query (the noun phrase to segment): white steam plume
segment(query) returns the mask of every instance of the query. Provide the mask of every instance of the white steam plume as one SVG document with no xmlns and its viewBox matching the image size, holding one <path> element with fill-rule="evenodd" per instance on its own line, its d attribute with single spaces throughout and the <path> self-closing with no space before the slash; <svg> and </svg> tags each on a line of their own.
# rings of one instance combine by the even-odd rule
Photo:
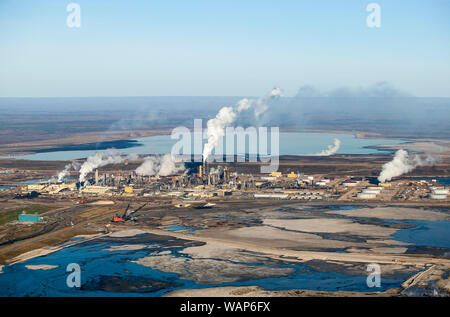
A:
<svg viewBox="0 0 450 317">
<path fill-rule="evenodd" d="M 163 156 L 158 175 L 163 176 L 164 176 L 172 175 L 180 171 L 184 171 L 184 164 L 176 164 L 174 160 L 173 161 L 172 156 L 171 154 L 167 154 Z"/>
<path fill-rule="evenodd" d="M 400 149 L 395 154 L 393 160 L 387 163 L 382 166 L 382 170 L 378 178 L 380 182 L 390 181 L 393 178 L 409 172 L 419 166 L 430 166 L 436 164 L 436 158 L 429 156 L 425 159 L 421 159 L 420 156 L 416 155 L 412 158 L 411 158 L 406 150 Z"/>
<path fill-rule="evenodd" d="M 222 169 L 219 165 L 217 168 L 211 167 L 209 171 L 209 174 L 212 174 L 210 175 L 214 174 L 218 175 L 221 174 L 222 170 Z"/>
<path fill-rule="evenodd" d="M 96 168 L 104 166 L 111 164 L 118 164 L 127 161 L 137 160 L 137 155 L 133 154 L 126 156 L 122 156 L 120 152 L 113 149 L 109 149 L 104 152 L 98 153 L 94 155 L 88 157 L 85 162 L 81 166 L 80 171 L 79 182 L 85 181 L 86 176 Z"/>
<path fill-rule="evenodd" d="M 220 138 L 224 136 L 225 132 L 225 128 L 229 125 L 235 120 L 236 116 L 235 112 L 234 112 L 232 107 L 222 107 L 219 111 L 215 118 L 211 119 L 207 122 L 207 133 L 208 141 L 205 145 L 203 151 L 203 157 L 205 161 L 211 153 L 214 148 L 217 144 Z"/>
<path fill-rule="evenodd" d="M 145 158 L 144 162 L 136 169 L 136 174 L 143 176 L 152 176 L 156 175 L 165 176 L 172 175 L 180 171 L 184 171 L 184 164 L 177 164 L 173 159 L 171 154 L 167 154 L 163 156 L 153 156 Z"/>
<path fill-rule="evenodd" d="M 332 145 L 328 145 L 328 149 L 326 150 L 322 150 L 321 152 L 314 154 L 311 155 L 314 156 L 330 156 L 335 154 L 339 150 L 341 143 L 341 142 L 339 139 L 335 138 L 334 140 L 334 144 Z"/>
<path fill-rule="evenodd" d="M 146 157 L 144 161 L 135 171 L 137 175 L 146 176 L 151 176 L 156 175 L 157 171 L 157 163 L 156 158 L 152 157 Z"/>
<path fill-rule="evenodd" d="M 57 176 L 57 180 L 60 182 L 66 177 L 71 169 L 76 170 L 77 170 L 80 168 L 81 164 L 75 161 L 72 161 L 72 162 L 66 165 L 64 169 L 60 172 L 59 172 Z"/>
<path fill-rule="evenodd" d="M 271 91 L 268 95 L 262 98 L 259 98 L 255 103 L 254 114 L 256 119 L 260 119 L 259 118 L 268 108 L 267 102 L 270 100 L 278 99 L 284 96 L 280 88 L 276 87 L 271 90 Z"/>
<path fill-rule="evenodd" d="M 226 127 L 232 124 L 241 112 L 248 109 L 253 108 L 255 118 L 259 119 L 260 115 L 264 113 L 268 109 L 267 102 L 270 100 L 277 99 L 283 96 L 281 89 L 277 87 L 271 90 L 269 94 L 264 97 L 257 99 L 252 99 L 244 98 L 237 102 L 235 109 L 231 107 L 225 107 L 221 108 L 215 118 L 211 119 L 207 122 L 207 133 L 208 141 L 205 145 L 203 151 L 203 159 L 206 160 L 217 145 L 220 138 L 224 136 Z"/>
</svg>

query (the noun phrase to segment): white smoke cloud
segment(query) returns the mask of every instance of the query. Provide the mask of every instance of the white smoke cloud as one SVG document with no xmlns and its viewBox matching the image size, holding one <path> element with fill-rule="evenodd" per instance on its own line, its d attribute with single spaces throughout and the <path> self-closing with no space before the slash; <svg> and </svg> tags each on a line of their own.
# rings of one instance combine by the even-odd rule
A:
<svg viewBox="0 0 450 317">
<path fill-rule="evenodd" d="M 117 164 L 122 163 L 128 161 L 132 161 L 137 159 L 137 155 L 133 154 L 126 156 L 122 156 L 120 152 L 114 149 L 109 149 L 105 151 L 98 153 L 98 152 L 93 155 L 88 157 L 85 162 L 81 165 L 80 170 L 79 181 L 81 182 L 85 181 L 86 176 L 96 168 L 104 166 L 111 164 Z"/>
<path fill-rule="evenodd" d="M 211 167 L 209 171 L 209 174 L 212 174 L 210 175 L 214 174 L 218 175 L 221 174 L 222 170 L 222 169 L 219 165 L 217 168 Z"/>
<path fill-rule="evenodd" d="M 240 112 L 244 110 L 247 110 L 252 106 L 253 102 L 253 101 L 247 98 L 244 98 L 239 101 L 238 100 L 237 107 L 237 112 Z"/>
<path fill-rule="evenodd" d="M 269 94 L 264 97 L 257 99 L 252 99 L 244 98 L 237 102 L 237 105 L 235 109 L 231 107 L 225 107 L 221 108 L 215 118 L 211 119 L 207 122 L 207 133 L 208 141 L 205 145 L 203 151 L 203 159 L 206 160 L 217 145 L 220 138 L 224 136 L 226 127 L 232 124 L 242 111 L 245 111 L 253 108 L 255 118 L 258 120 L 261 115 L 269 109 L 267 104 L 269 100 L 277 99 L 283 96 L 283 94 L 280 88 L 276 87 L 271 90 Z"/>
<path fill-rule="evenodd" d="M 144 161 L 135 171 L 137 175 L 146 176 L 152 176 L 156 175 L 157 171 L 157 167 L 158 165 L 156 159 L 153 157 L 146 157 Z"/>
<path fill-rule="evenodd" d="M 156 175 L 165 176 L 172 175 L 176 173 L 185 169 L 183 164 L 177 164 L 173 159 L 171 154 L 167 154 L 163 156 L 154 156 L 146 157 L 144 161 L 136 170 L 136 174 L 143 176 L 152 176 Z"/>
<path fill-rule="evenodd" d="M 174 174 L 180 171 L 184 171 L 184 164 L 176 164 L 174 160 L 173 159 L 171 154 L 167 154 L 163 156 L 160 168 L 158 175 L 163 176 L 173 175 Z"/>
<path fill-rule="evenodd" d="M 390 181 L 393 178 L 409 172 L 420 166 L 431 166 L 436 163 L 437 159 L 431 156 L 427 156 L 424 160 L 418 155 L 413 156 L 415 157 L 410 157 L 407 151 L 400 149 L 395 154 L 393 160 L 387 163 L 382 166 L 382 170 L 378 178 L 380 182 Z"/>
<path fill-rule="evenodd" d="M 208 141 L 205 145 L 203 151 L 203 158 L 206 160 L 211 153 L 214 148 L 217 144 L 220 138 L 224 136 L 225 132 L 225 128 L 231 124 L 236 118 L 236 113 L 234 112 L 232 107 L 222 107 L 219 111 L 215 118 L 211 119 L 207 122 L 207 133 Z"/>
<path fill-rule="evenodd" d="M 60 172 L 59 172 L 57 176 L 57 180 L 60 182 L 68 175 L 70 170 L 72 169 L 76 171 L 77 170 L 80 168 L 81 164 L 75 161 L 72 161 L 72 162 L 66 165 L 64 169 Z"/>
<path fill-rule="evenodd" d="M 334 144 L 332 145 L 328 145 L 328 149 L 326 150 L 322 150 L 321 152 L 314 154 L 311 155 L 314 156 L 330 156 L 335 154 L 339 150 L 341 143 L 341 142 L 339 139 L 335 138 L 334 140 Z"/>
<path fill-rule="evenodd" d="M 268 108 L 267 104 L 269 100 L 275 100 L 280 98 L 284 96 L 280 88 L 276 87 L 272 89 L 268 95 L 255 101 L 254 114 L 255 118 L 258 120 L 262 114 L 266 112 Z"/>
</svg>

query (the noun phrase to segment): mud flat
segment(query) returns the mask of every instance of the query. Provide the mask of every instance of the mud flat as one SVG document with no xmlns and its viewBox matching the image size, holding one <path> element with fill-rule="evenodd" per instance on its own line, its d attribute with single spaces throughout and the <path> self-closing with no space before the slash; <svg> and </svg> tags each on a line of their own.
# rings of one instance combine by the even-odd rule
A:
<svg viewBox="0 0 450 317">
<path fill-rule="evenodd" d="M 351 210 L 347 210 L 327 211 L 327 213 L 332 214 L 345 215 L 343 216 L 352 217 L 378 218 L 380 219 L 403 220 L 426 220 L 433 221 L 446 220 L 450 220 L 450 214 L 448 213 L 421 208 L 393 207 L 376 207 L 374 208 L 364 208 Z"/>
<path fill-rule="evenodd" d="M 146 232 L 145 230 L 137 229 L 128 229 L 124 230 L 120 230 L 109 234 L 110 237 L 115 237 L 119 238 L 124 237 L 131 237 L 136 236 L 140 234 L 145 234 Z"/>
<path fill-rule="evenodd" d="M 401 290 L 397 288 L 387 290 L 383 292 L 349 292 L 343 291 L 331 292 L 323 291 L 301 290 L 274 291 L 266 290 L 261 287 L 255 286 L 243 287 L 228 286 L 224 287 L 215 287 L 203 289 L 190 289 L 176 290 L 166 294 L 165 297 L 368 297 L 379 296 L 384 297 L 399 296 Z"/>
<path fill-rule="evenodd" d="M 224 239 L 237 242 L 247 242 L 273 248 L 304 248 L 325 249 L 355 247 L 362 247 L 364 243 L 348 242 L 330 239 L 324 239 L 318 235 L 307 233 L 282 230 L 283 229 L 266 226 L 254 226 L 228 230 L 205 230 L 196 234 L 199 237 L 207 237 Z"/>
<path fill-rule="evenodd" d="M 52 265 L 43 264 L 39 265 L 28 265 L 24 266 L 28 269 L 33 270 L 48 270 L 53 269 L 59 267 L 56 265 Z"/>
<path fill-rule="evenodd" d="M 133 244 L 129 245 L 116 245 L 103 249 L 106 251 L 114 251 L 137 250 L 141 250 L 147 248 L 147 245 L 143 244 Z"/>
<path fill-rule="evenodd" d="M 192 260 L 188 258 L 177 257 L 169 255 L 164 255 L 160 256 L 152 256 L 142 258 L 132 262 L 161 271 L 169 273 L 175 273 L 179 275 L 181 279 L 186 279 L 191 280 L 198 284 L 211 284 L 235 282 L 242 280 L 257 279 L 271 277 L 287 276 L 294 272 L 291 268 L 280 268 L 263 266 L 249 265 L 239 263 L 225 262 L 223 260 L 209 259 L 198 259 Z"/>
<path fill-rule="evenodd" d="M 441 264 L 450 267 L 450 259 L 426 257 L 421 257 L 398 255 L 390 255 L 367 253 L 347 253 L 329 252 L 307 251 L 300 251 L 283 248 L 277 248 L 268 246 L 264 244 L 257 244 L 245 239 L 239 240 L 222 237 L 218 234 L 214 237 L 209 237 L 196 235 L 196 236 L 172 232 L 168 232 L 157 229 L 152 229 L 147 232 L 159 235 L 167 235 L 181 239 L 207 242 L 213 242 L 218 243 L 252 252 L 262 253 L 275 259 L 282 259 L 288 261 L 299 261 L 303 262 L 313 260 L 320 260 L 346 262 L 371 263 L 388 264 L 400 263 L 404 265 L 415 265 L 420 267 L 432 263 Z"/>
<path fill-rule="evenodd" d="M 111 233 L 81 236 L 61 243 L 22 254 L 6 264 L 2 278 L 14 287 L 13 279 L 16 275 L 6 278 L 9 274 L 22 274 L 25 265 L 32 265 L 26 272 L 42 280 L 59 270 L 44 269 L 46 264 L 62 266 L 67 253 L 85 259 L 86 271 L 89 276 L 84 287 L 85 294 L 94 294 L 97 290 L 113 294 L 118 292 L 143 293 L 159 296 L 168 292 L 169 296 L 264 296 L 397 296 L 407 289 L 407 294 L 417 294 L 416 286 L 435 285 L 445 290 L 449 283 L 450 258 L 444 254 L 449 250 L 438 244 L 439 252 L 426 249 L 431 245 L 397 241 L 398 233 L 414 228 L 414 221 L 443 222 L 448 218 L 448 210 L 444 208 L 364 207 L 334 206 L 294 203 L 236 202 L 219 204 L 215 208 L 201 212 L 185 209 L 171 209 L 167 207 L 142 212 L 138 222 L 128 222 L 116 225 L 110 224 L 108 228 Z M 379 263 L 386 283 L 382 290 L 395 289 L 383 292 L 372 292 L 365 286 L 366 268 L 368 263 Z M 195 228 L 192 232 L 172 231 L 167 225 Z M 89 227 L 92 231 L 104 229 L 104 222 L 97 222 Z M 29 294 L 24 281 L 23 287 L 14 294 Z M 410 278 L 416 283 L 410 283 L 402 290 L 399 285 Z M 219 215 L 220 226 L 202 225 L 210 223 L 216 224 Z M 53 291 L 65 292 L 56 288 L 49 288 L 49 294 Z M 433 267 L 426 275 L 418 273 Z M 64 228 L 73 233 L 75 228 Z"/>
<path fill-rule="evenodd" d="M 371 225 L 360 224 L 348 219 L 326 219 L 320 219 L 265 219 L 264 224 L 282 228 L 289 230 L 297 231 L 323 233 L 351 233 L 355 235 L 359 235 L 369 237 L 386 238 L 397 231 L 395 229 Z"/>
</svg>

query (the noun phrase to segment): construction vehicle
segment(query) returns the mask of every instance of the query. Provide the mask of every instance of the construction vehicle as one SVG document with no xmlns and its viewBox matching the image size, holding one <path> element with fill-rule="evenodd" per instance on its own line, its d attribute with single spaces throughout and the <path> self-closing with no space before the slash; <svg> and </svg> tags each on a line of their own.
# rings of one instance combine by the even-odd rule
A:
<svg viewBox="0 0 450 317">
<path fill-rule="evenodd" d="M 127 207 L 125 210 L 123 215 L 121 216 L 117 216 L 117 215 L 112 218 L 112 222 L 119 223 L 117 222 L 133 221 L 137 221 L 137 217 L 134 216 L 134 214 L 140 210 L 148 204 L 146 203 L 134 210 L 129 210 L 130 205 L 129 203 Z"/>
</svg>

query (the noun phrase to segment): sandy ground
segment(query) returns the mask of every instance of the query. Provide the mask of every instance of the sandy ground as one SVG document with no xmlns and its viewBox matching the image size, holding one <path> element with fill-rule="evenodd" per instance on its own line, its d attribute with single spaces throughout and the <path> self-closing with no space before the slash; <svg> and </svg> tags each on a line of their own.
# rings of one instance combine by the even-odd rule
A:
<svg viewBox="0 0 450 317">
<path fill-rule="evenodd" d="M 375 248 L 371 248 L 370 250 L 375 253 L 390 254 L 401 254 L 406 252 L 407 250 L 407 248 L 397 247 L 398 248 L 392 247 L 379 247 Z"/>
<path fill-rule="evenodd" d="M 59 267 L 54 265 L 40 264 L 42 265 L 28 265 L 24 266 L 28 269 L 33 270 L 48 270 L 53 269 Z"/>
<path fill-rule="evenodd" d="M 166 294 L 164 297 L 303 297 L 301 296 L 309 297 L 313 296 L 328 297 L 346 297 L 379 296 L 397 296 L 401 290 L 397 289 L 391 289 L 384 292 L 345 292 L 341 291 L 337 292 L 312 291 L 306 290 L 272 291 L 265 290 L 262 288 L 256 286 L 242 287 L 237 287 L 230 286 L 226 287 L 215 287 L 203 289 L 192 289 L 176 290 Z"/>
<path fill-rule="evenodd" d="M 130 237 L 146 233 L 146 231 L 138 229 L 128 229 L 126 230 L 122 230 L 114 232 L 109 234 L 110 237 Z"/>
<path fill-rule="evenodd" d="M 336 248 L 359 247 L 363 246 L 363 243 L 342 241 L 330 239 L 324 239 L 316 234 L 290 231 L 285 230 L 268 226 L 254 226 L 228 230 L 209 230 L 196 233 L 196 236 L 209 237 L 216 237 L 233 241 L 245 241 L 270 247 L 283 248 Z"/>
<path fill-rule="evenodd" d="M 349 233 L 356 235 L 374 237 L 387 238 L 398 230 L 395 229 L 371 225 L 360 224 L 348 219 L 329 219 L 323 218 L 321 219 L 265 219 L 263 223 L 272 226 L 294 231 L 326 233 Z"/>
<path fill-rule="evenodd" d="M 193 258 L 230 258 L 230 255 L 235 254 L 239 249 L 237 248 L 219 244 L 212 242 L 208 242 L 202 246 L 190 247 L 184 249 L 180 252 L 188 255 Z"/>
<path fill-rule="evenodd" d="M 286 261 L 299 261 L 301 262 L 315 260 L 321 260 L 345 262 L 371 263 L 388 264 L 397 264 L 417 266 L 424 266 L 430 263 L 441 264 L 450 268 L 450 259 L 424 256 L 419 257 L 414 256 L 366 253 L 344 253 L 330 252 L 308 251 L 300 251 L 283 248 L 275 248 L 264 244 L 251 242 L 246 239 L 241 240 L 235 239 L 231 239 L 223 237 L 218 234 L 214 237 L 210 237 L 195 235 L 190 235 L 174 232 L 165 231 L 157 229 L 150 229 L 146 232 L 160 235 L 171 236 L 181 239 L 206 242 L 213 242 L 231 247 L 243 249 L 249 252 L 253 252 L 260 253 L 275 259 L 282 259 Z"/>
<path fill-rule="evenodd" d="M 189 257 L 176 256 L 166 249 L 133 262 L 155 269 L 179 274 L 183 278 L 190 279 L 205 285 L 276 276 L 285 276 L 291 273 L 293 269 L 253 265 L 256 263 L 267 263 L 279 260 L 291 262 L 317 262 L 326 261 L 333 270 L 348 272 L 368 263 L 377 263 L 384 266 L 383 271 L 390 270 L 409 273 L 408 268 L 422 269 L 432 264 L 448 270 L 450 266 L 450 259 L 432 256 L 406 253 L 408 244 L 393 240 L 390 236 L 399 229 L 379 225 L 379 220 L 359 220 L 343 219 L 330 214 L 339 214 L 354 217 L 389 219 L 448 220 L 449 216 L 444 212 L 419 208 L 388 207 L 366 208 L 355 210 L 332 211 L 323 209 L 314 209 L 273 211 L 275 206 L 245 210 L 253 218 L 263 220 L 263 224 L 244 227 L 236 226 L 236 221 L 232 226 L 216 227 L 196 231 L 192 234 L 154 229 L 143 223 L 139 224 L 111 226 L 112 233 L 83 236 L 84 239 L 67 241 L 63 244 L 42 248 L 25 253 L 13 259 L 10 263 L 16 263 L 57 251 L 67 246 L 101 237 L 121 238 L 132 237 L 147 233 L 199 242 L 180 251 Z M 256 288 L 221 288 L 203 290 L 185 290 L 190 293 L 182 293 L 173 292 L 169 295 L 185 294 L 191 296 L 215 296 L 209 294 L 225 294 L 221 296 L 284 296 L 323 296 L 328 293 L 294 290 L 287 292 L 270 292 Z M 139 240 L 138 244 L 129 244 L 108 247 L 107 251 L 138 250 L 149 246 Z M 159 218 L 169 223 L 180 219 L 177 217 L 168 216 Z M 440 279 L 443 289 L 449 283 L 448 279 Z M 345 249 L 346 252 L 336 252 L 332 249 Z M 240 210 L 232 217 L 241 217 Z M 156 222 L 155 227 L 161 224 Z"/>
<path fill-rule="evenodd" d="M 129 245 L 115 245 L 108 248 L 103 249 L 103 250 L 108 251 L 115 251 L 134 250 L 139 250 L 147 248 L 148 246 L 144 244 L 133 244 Z M 152 247 L 154 247 L 153 245 Z"/>
<path fill-rule="evenodd" d="M 108 200 L 100 200 L 98 201 L 94 201 L 96 202 L 89 203 L 89 205 L 113 205 L 115 204 L 114 201 Z"/>
<path fill-rule="evenodd" d="M 374 208 L 365 208 L 352 210 L 330 211 L 326 211 L 331 214 L 337 214 L 346 216 L 351 217 L 361 217 L 386 219 L 397 220 L 428 220 L 432 221 L 445 220 L 450 220 L 450 215 L 442 212 L 435 211 L 419 208 L 385 207 L 378 207 Z"/>
</svg>

